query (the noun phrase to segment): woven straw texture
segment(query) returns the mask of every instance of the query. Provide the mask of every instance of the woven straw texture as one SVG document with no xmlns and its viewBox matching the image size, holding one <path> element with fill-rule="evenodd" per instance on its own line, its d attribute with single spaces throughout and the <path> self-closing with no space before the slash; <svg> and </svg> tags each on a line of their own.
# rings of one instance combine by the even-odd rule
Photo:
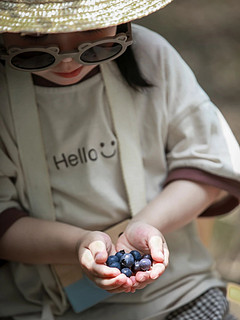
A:
<svg viewBox="0 0 240 320">
<path fill-rule="evenodd" d="M 32 32 L 47 33 L 66 32 L 81 31 L 107 27 L 124 23 L 146 16 L 162 8 L 173 0 L 124 0 L 82 0 L 78 1 L 58 0 L 54 1 L 42 0 L 11 0 L 13 1 L 0 0 L 0 32 Z"/>
</svg>

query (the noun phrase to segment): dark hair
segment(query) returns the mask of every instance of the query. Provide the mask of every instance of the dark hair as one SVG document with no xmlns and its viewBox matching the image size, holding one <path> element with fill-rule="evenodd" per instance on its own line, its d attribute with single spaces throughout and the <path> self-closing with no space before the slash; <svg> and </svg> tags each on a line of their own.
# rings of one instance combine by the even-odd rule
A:
<svg viewBox="0 0 240 320">
<path fill-rule="evenodd" d="M 142 74 L 137 62 L 135 58 L 133 50 L 131 46 L 129 46 L 125 52 L 115 60 L 114 60 L 116 63 L 122 75 L 128 84 L 129 86 L 138 91 L 144 88 L 151 87 L 152 85 Z M 131 33 L 131 23 L 128 23 L 120 25 L 117 28 L 117 32 L 121 33 L 122 32 L 126 33 L 126 31 Z"/>
<path fill-rule="evenodd" d="M 145 79 L 140 70 L 132 49 L 130 45 L 127 49 L 122 55 L 118 57 L 115 61 L 122 75 L 126 81 L 129 85 L 129 86 L 138 91 L 144 88 L 151 87 L 152 87 L 152 84 L 146 79 Z"/>
</svg>

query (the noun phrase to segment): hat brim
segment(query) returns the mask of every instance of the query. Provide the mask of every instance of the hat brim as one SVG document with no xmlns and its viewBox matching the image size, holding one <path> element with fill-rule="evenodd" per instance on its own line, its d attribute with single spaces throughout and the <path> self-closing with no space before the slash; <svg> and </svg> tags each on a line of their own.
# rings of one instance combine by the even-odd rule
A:
<svg viewBox="0 0 240 320">
<path fill-rule="evenodd" d="M 150 1 L 144 0 L 77 0 L 79 1 L 59 0 L 52 1 L 46 0 L 14 0 L 12 1 L 0 0 L 0 32 L 28 32 L 51 33 L 83 31 L 102 28 L 117 25 L 138 19 L 148 15 L 162 8 L 173 0 Z"/>
</svg>

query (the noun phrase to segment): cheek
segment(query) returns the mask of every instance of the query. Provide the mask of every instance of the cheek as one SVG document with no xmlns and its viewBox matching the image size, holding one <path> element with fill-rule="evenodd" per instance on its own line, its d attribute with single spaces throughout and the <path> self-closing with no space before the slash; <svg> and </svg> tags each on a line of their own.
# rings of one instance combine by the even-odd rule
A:
<svg viewBox="0 0 240 320">
<path fill-rule="evenodd" d="M 56 76 L 51 70 L 52 69 L 48 69 L 46 70 L 37 72 L 33 72 L 34 75 L 38 75 L 37 76 L 49 81 L 53 83 L 60 84 L 57 77 Z"/>
</svg>

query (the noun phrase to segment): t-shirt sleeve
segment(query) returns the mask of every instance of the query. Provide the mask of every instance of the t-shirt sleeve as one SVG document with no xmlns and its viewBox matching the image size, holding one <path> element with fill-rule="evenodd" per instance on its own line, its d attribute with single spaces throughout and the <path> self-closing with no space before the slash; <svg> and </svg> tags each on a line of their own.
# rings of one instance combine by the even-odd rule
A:
<svg viewBox="0 0 240 320">
<path fill-rule="evenodd" d="M 228 192 L 229 196 L 228 200 L 225 204 L 225 208 L 233 206 L 237 204 L 239 199 L 240 175 L 240 152 L 239 145 L 228 124 L 219 110 L 211 101 L 207 95 L 199 85 L 193 73 L 176 51 L 166 44 L 165 51 L 168 52 L 165 65 L 165 75 L 168 85 L 167 92 L 168 114 L 168 132 L 166 142 L 166 159 L 169 170 L 167 181 L 175 179 L 188 179 L 213 185 Z"/>
<path fill-rule="evenodd" d="M 3 144 L 0 135 L 0 212 L 1 212 L 9 208 L 14 207 L 20 208 L 20 206 L 18 202 L 18 193 L 16 187 L 16 182 L 18 178 L 17 171 L 17 169 L 13 161 L 9 155 L 7 148 Z"/>
<path fill-rule="evenodd" d="M 6 231 L 18 220 L 23 217 L 25 217 L 29 215 L 25 212 L 21 210 L 14 208 L 10 208 L 8 209 L 3 211 L 0 216 L 0 239 Z"/>
<path fill-rule="evenodd" d="M 168 42 L 156 33 L 137 27 L 137 32 L 136 43 L 141 50 L 135 50 L 136 56 L 140 62 L 140 66 L 143 73 L 150 81 L 153 85 L 152 92 L 154 92 L 150 97 L 158 107 L 158 114 L 165 119 L 165 123 L 160 122 L 161 127 L 159 131 L 164 145 L 166 167 L 169 173 L 176 169 L 185 168 L 195 168 L 216 176 L 240 182 L 240 152 L 239 145 L 230 128 L 220 111 L 209 98 L 205 91 L 200 86 L 193 72 L 180 55 Z"/>
<path fill-rule="evenodd" d="M 0 155 L 1 153 L 0 160 L 1 164 L 0 165 L 0 237 L 5 233 L 8 228 L 20 218 L 27 216 L 27 213 L 22 210 L 17 199 L 18 197 L 15 185 L 14 186 L 15 176 L 13 168 L 14 167 L 9 158 L 8 160 L 6 155 L 4 155 L 3 150 L 0 150 Z"/>
<path fill-rule="evenodd" d="M 0 236 L 2 236 L 9 227 L 16 221 L 20 218 L 28 215 L 22 208 L 20 204 L 18 191 L 17 190 L 17 185 L 19 185 L 19 182 L 16 165 L 14 161 L 14 153 L 17 158 L 16 148 L 15 150 L 14 142 L 9 131 L 5 125 L 4 126 L 4 121 L 0 117 L 0 180 Z"/>
<path fill-rule="evenodd" d="M 165 186 L 170 183 L 177 180 L 187 180 L 205 184 L 213 186 L 223 190 L 227 192 L 226 196 L 217 201 L 205 210 L 205 211 L 200 215 L 204 217 L 216 216 L 220 215 L 225 214 L 231 211 L 239 205 L 240 195 L 240 183 L 235 180 L 222 177 L 217 175 L 211 174 L 205 171 L 193 168 L 180 168 L 174 170 L 170 172 L 165 182 Z"/>
<path fill-rule="evenodd" d="M 195 76 L 190 68 L 172 46 L 165 41 L 162 41 L 159 57 L 163 82 L 165 83 L 167 118 L 166 159 L 168 170 L 166 184 L 177 179 L 186 179 L 215 186 L 228 192 L 228 196 L 213 205 L 206 210 L 202 215 L 216 215 L 226 213 L 238 205 L 240 197 L 240 152 L 239 145 L 224 117 L 216 106 L 212 102 L 198 83 Z"/>
</svg>

